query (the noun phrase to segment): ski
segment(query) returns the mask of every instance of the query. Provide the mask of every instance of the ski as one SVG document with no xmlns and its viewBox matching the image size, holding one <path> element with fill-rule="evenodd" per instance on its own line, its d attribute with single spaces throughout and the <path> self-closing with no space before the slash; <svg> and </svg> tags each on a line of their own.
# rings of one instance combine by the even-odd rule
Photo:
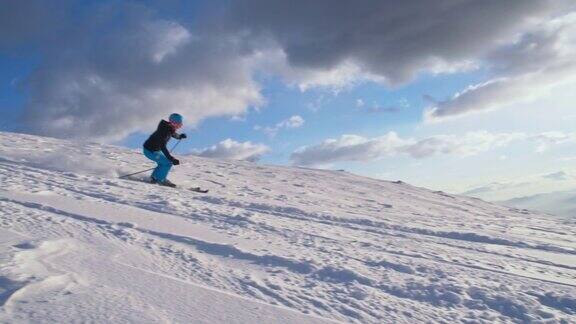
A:
<svg viewBox="0 0 576 324">
<path fill-rule="evenodd" d="M 191 191 L 192 191 L 200 193 L 208 193 L 209 190 L 207 189 L 202 189 L 199 187 L 193 187 L 188 189 Z"/>
<path fill-rule="evenodd" d="M 192 187 L 188 188 L 184 187 L 180 187 L 177 185 L 172 186 L 168 185 L 162 185 L 157 183 L 151 182 L 146 179 L 133 177 L 126 177 L 122 179 L 126 180 L 140 182 L 152 185 L 162 186 L 164 187 L 176 189 L 187 189 L 187 190 L 199 193 L 207 193 L 210 191 L 207 189 L 203 189 L 200 187 Z"/>
</svg>

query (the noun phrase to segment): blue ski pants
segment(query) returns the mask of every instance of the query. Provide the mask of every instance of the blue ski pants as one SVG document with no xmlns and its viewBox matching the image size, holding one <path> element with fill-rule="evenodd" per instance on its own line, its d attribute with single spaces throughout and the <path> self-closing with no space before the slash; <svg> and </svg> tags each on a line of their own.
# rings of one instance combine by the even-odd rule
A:
<svg viewBox="0 0 576 324">
<path fill-rule="evenodd" d="M 160 182 L 166 180 L 168 174 L 172 166 L 172 162 L 160 151 L 151 151 L 144 148 L 143 151 L 145 156 L 149 159 L 157 163 L 157 166 L 153 172 L 152 175 L 153 178 Z"/>
</svg>

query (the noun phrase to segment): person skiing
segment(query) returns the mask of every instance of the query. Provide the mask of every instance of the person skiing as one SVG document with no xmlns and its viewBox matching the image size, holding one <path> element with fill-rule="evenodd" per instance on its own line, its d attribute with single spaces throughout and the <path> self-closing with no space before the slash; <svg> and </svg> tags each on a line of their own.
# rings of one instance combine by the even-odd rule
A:
<svg viewBox="0 0 576 324">
<path fill-rule="evenodd" d="M 162 119 L 159 123 L 157 129 L 143 144 L 143 151 L 145 156 L 158 164 L 151 175 L 150 182 L 171 187 L 175 187 L 177 186 L 166 178 L 172 166 L 180 164 L 179 160 L 173 157 L 168 150 L 166 146 L 171 137 L 179 140 L 187 138 L 186 134 L 179 134 L 175 131 L 183 126 L 183 118 L 180 114 L 174 113 L 169 116 L 168 121 Z"/>
</svg>

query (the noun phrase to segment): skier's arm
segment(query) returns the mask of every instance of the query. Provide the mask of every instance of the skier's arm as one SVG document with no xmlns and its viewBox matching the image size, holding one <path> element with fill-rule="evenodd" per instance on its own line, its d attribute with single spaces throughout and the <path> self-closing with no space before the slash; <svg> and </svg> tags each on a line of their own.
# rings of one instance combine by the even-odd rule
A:
<svg viewBox="0 0 576 324">
<path fill-rule="evenodd" d="M 167 148 L 166 145 L 163 145 L 161 149 L 163 153 L 168 159 L 172 161 L 173 159 L 174 161 L 174 158 L 170 153 Z"/>
<path fill-rule="evenodd" d="M 161 149 L 164 155 L 170 160 L 174 160 L 174 157 L 172 156 L 167 148 L 167 143 L 163 143 Z M 172 128 L 168 127 L 164 130 L 167 132 L 169 132 L 170 136 L 173 137 L 174 137 L 176 133 Z"/>
<path fill-rule="evenodd" d="M 174 133 L 172 135 L 173 138 L 178 139 L 178 140 L 187 138 L 186 134 L 182 133 L 184 134 L 180 134 Z"/>
</svg>

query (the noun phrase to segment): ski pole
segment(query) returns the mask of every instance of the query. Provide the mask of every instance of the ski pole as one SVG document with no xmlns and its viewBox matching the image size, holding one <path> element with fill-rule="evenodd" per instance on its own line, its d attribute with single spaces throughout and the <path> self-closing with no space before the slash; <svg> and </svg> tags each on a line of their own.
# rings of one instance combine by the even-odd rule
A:
<svg viewBox="0 0 576 324">
<path fill-rule="evenodd" d="M 177 142 L 175 145 L 174 145 L 170 151 L 170 153 L 174 152 L 175 148 L 177 147 L 181 140 L 179 138 Z"/>
<path fill-rule="evenodd" d="M 153 170 L 157 167 L 154 167 L 143 171 L 136 172 L 131 174 L 124 175 L 119 177 L 120 179 L 131 176 L 142 173 Z"/>
<path fill-rule="evenodd" d="M 120 179 L 134 175 L 142 173 L 153 170 L 157 167 L 155 167 L 141 171 L 130 174 L 124 175 L 119 177 Z M 175 145 L 174 145 L 170 151 L 172 153 L 176 147 L 177 147 L 181 140 L 179 139 Z"/>
</svg>

